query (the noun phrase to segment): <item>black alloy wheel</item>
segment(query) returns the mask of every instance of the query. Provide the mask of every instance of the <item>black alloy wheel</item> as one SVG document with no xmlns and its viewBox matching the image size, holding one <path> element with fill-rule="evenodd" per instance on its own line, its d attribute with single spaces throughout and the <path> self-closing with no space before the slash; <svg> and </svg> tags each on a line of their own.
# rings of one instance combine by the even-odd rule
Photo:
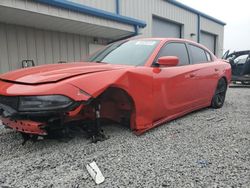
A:
<svg viewBox="0 0 250 188">
<path fill-rule="evenodd" d="M 227 88 L 227 84 L 224 78 L 221 78 L 218 83 L 215 93 L 212 99 L 211 106 L 213 108 L 217 109 L 222 107 L 224 103 L 226 95 Z"/>
</svg>

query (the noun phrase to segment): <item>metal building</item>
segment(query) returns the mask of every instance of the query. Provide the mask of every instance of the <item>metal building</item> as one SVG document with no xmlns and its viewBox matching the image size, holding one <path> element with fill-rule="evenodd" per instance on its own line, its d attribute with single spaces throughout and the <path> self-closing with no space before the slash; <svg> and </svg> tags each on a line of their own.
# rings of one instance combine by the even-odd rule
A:
<svg viewBox="0 0 250 188">
<path fill-rule="evenodd" d="M 202 43 L 217 55 L 220 56 L 223 50 L 223 45 L 224 23 L 192 8 L 172 0 L 0 0 L 0 73 L 21 68 L 24 61 L 28 60 L 32 60 L 35 65 L 39 65 L 67 61 L 79 61 L 85 58 L 86 56 L 107 43 L 121 39 L 137 36 L 142 37 L 174 37 L 190 39 Z"/>
</svg>

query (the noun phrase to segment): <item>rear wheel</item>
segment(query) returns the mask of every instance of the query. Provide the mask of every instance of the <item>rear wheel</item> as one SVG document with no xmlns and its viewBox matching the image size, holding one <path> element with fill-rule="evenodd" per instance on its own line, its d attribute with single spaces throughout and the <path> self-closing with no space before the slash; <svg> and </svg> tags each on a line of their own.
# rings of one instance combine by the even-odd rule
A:
<svg viewBox="0 0 250 188">
<path fill-rule="evenodd" d="M 223 78 L 219 80 L 215 93 L 212 99 L 211 106 L 213 108 L 221 108 L 223 106 L 225 99 L 227 88 L 227 84 L 225 80 L 225 78 L 224 80 Z"/>
</svg>

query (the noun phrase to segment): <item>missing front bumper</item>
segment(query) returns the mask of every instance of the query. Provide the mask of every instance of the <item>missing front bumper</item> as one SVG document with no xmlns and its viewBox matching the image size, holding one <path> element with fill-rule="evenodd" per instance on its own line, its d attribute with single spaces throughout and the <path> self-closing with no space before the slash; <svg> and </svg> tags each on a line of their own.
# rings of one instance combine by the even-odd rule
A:
<svg viewBox="0 0 250 188">
<path fill-rule="evenodd" d="M 30 134 L 40 135 L 42 136 L 47 135 L 47 134 L 46 130 L 41 129 L 46 125 L 44 123 L 32 121 L 30 120 L 13 120 L 9 118 L 0 117 L 0 118 L 2 121 L 3 125 L 4 125 L 15 130 L 19 132 Z"/>
</svg>

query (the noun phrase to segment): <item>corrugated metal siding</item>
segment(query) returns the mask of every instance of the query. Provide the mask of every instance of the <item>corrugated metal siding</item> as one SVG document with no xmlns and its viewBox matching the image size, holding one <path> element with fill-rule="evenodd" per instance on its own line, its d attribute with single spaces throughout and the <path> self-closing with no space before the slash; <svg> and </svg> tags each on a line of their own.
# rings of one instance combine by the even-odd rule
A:
<svg viewBox="0 0 250 188">
<path fill-rule="evenodd" d="M 121 23 L 114 21 L 84 14 L 75 11 L 71 11 L 67 9 L 58 8 L 33 1 L 29 0 L 0 0 L 0 7 L 9 8 L 14 9 L 16 14 L 22 15 L 22 11 L 29 12 L 33 16 L 27 17 L 25 21 L 22 16 L 16 16 L 11 13 L 9 17 L 3 17 L 5 16 L 0 17 L 0 22 L 11 23 L 15 24 L 22 25 L 26 22 L 26 26 L 30 26 L 40 28 L 54 30 L 58 30 L 58 28 L 66 32 L 70 32 L 69 28 L 71 28 L 71 31 L 78 34 L 82 34 L 82 32 L 86 32 L 86 30 L 92 31 L 95 29 L 100 29 L 95 26 L 103 26 L 101 29 L 103 29 L 103 27 L 110 28 L 109 30 L 105 32 L 110 32 L 111 29 L 116 30 L 134 32 L 134 27 L 131 25 Z M 113 7 L 115 2 L 110 0 L 96 0 L 92 2 L 92 0 L 86 0 L 86 2 L 97 6 L 100 8 L 105 9 L 105 7 Z M 39 14 L 44 15 L 42 16 L 47 16 L 43 20 Z M 103 36 L 105 31 L 101 30 L 99 34 L 103 33 Z M 83 23 L 90 23 L 87 25 Z M 58 19 L 55 21 L 56 17 Z M 125 33 L 122 32 L 121 35 Z M 39 19 L 39 22 L 36 21 Z M 93 32 L 89 32 L 90 34 Z M 75 23 L 78 22 L 78 24 Z"/>
<path fill-rule="evenodd" d="M 0 23 L 0 72 L 2 73 L 7 71 L 16 69 L 21 68 L 21 61 L 25 59 L 30 59 L 34 60 L 35 64 L 38 65 L 53 63 L 57 63 L 59 61 L 79 61 L 83 59 L 88 53 L 88 44 L 93 42 L 93 38 L 91 38 L 79 35 L 52 31 L 43 30 L 27 27 L 20 26 L 9 24 Z M 107 41 L 103 40 L 100 40 L 99 43 L 103 44 Z"/>
<path fill-rule="evenodd" d="M 81 4 L 88 6 L 93 7 L 107 11 L 111 12 L 115 12 L 116 10 L 116 6 L 115 1 L 117 0 L 69 0 L 69 1 Z"/>
<path fill-rule="evenodd" d="M 201 17 L 201 30 L 212 34 L 216 35 L 216 50 L 215 54 L 220 57 L 222 56 L 223 52 L 224 32 L 224 28 L 223 26 L 212 21 L 205 18 Z"/>
<path fill-rule="evenodd" d="M 121 3 L 121 14 L 123 15 L 145 20 L 148 26 L 142 30 L 142 36 L 147 37 L 152 37 L 152 25 L 153 15 L 163 18 L 167 20 L 173 21 L 182 25 L 182 37 L 188 39 L 192 40 L 197 41 L 198 19 L 197 14 L 190 12 L 179 7 L 173 5 L 164 0 L 122 0 Z M 205 18 L 201 17 L 201 30 L 213 34 L 217 36 L 216 41 L 216 55 L 221 56 L 223 51 L 224 26 L 221 25 Z M 192 38 L 191 33 L 197 34 Z"/>
<path fill-rule="evenodd" d="M 167 19 L 178 23 L 183 25 L 183 32 L 182 34 L 183 38 L 191 39 L 196 41 L 197 39 L 197 35 L 193 37 L 190 36 L 191 33 L 197 33 L 197 23 L 198 19 L 196 14 L 190 12 L 175 6 L 163 0 L 125 0 L 121 1 L 121 14 L 127 16 L 133 17 L 138 19 L 145 20 L 147 24 L 147 27 L 142 30 L 142 32 L 143 36 L 148 37 L 152 36 L 152 19 L 153 15 Z"/>
<path fill-rule="evenodd" d="M 5 17 L 1 16 L 0 19 L 0 72 L 5 72 L 9 70 L 13 70 L 21 67 L 21 61 L 24 59 L 33 59 L 37 65 L 61 61 L 77 61 L 81 59 L 88 53 L 89 47 L 88 43 L 93 43 L 93 37 L 86 37 L 81 35 L 83 31 L 90 34 L 96 31 L 94 36 L 98 35 L 102 36 L 106 33 L 110 34 L 114 33 L 114 36 L 122 36 L 128 33 L 124 31 L 134 32 L 134 28 L 132 26 L 79 13 L 42 4 L 29 0 L 0 0 L 0 10 L 5 11 Z M 197 29 L 198 19 L 197 15 L 181 8 L 175 6 L 164 0 L 120 0 L 120 13 L 125 16 L 131 17 L 146 21 L 147 27 L 141 30 L 144 37 L 152 37 L 152 24 L 153 16 L 155 16 L 178 23 L 182 25 L 182 37 L 197 41 Z M 224 28 L 223 26 L 201 17 L 201 30 L 217 35 L 216 54 L 220 56 L 223 50 L 223 40 Z M 70 0 L 72 1 L 112 12 L 115 12 L 115 0 Z M 25 12 L 33 16 L 26 16 L 25 21 L 21 15 Z M 11 12 L 8 13 L 6 10 L 15 10 L 16 15 Z M 190 33 L 195 33 L 196 36 L 191 37 Z M 104 44 L 103 40 L 97 43 Z M 14 24 L 5 24 L 1 22 L 10 23 Z M 25 26 L 16 26 L 20 24 Z M 42 29 L 36 29 L 34 28 L 44 28 Z"/>
<path fill-rule="evenodd" d="M 9 61 L 8 50 L 8 46 L 9 46 L 7 42 L 8 41 L 7 39 L 7 35 L 5 25 L 1 25 L 0 28 L 0 72 L 4 72 L 10 69 Z"/>
</svg>

